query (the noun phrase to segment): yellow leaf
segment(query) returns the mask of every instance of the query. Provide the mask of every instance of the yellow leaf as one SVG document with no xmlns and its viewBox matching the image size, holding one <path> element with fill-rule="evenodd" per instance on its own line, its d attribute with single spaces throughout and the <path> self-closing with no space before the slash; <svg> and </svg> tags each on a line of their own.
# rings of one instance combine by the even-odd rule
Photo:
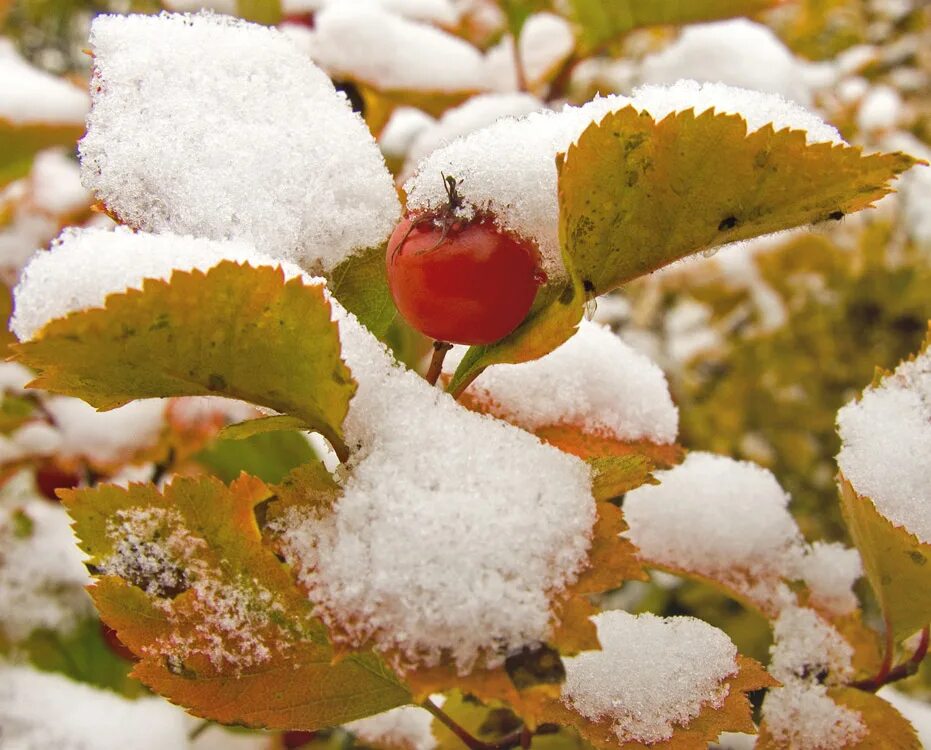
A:
<svg viewBox="0 0 931 750">
<path fill-rule="evenodd" d="M 215 478 L 177 478 L 161 493 L 152 485 L 132 485 L 127 489 L 106 485 L 61 493 L 81 543 L 99 577 L 90 591 L 103 620 L 116 630 L 121 641 L 141 658 L 132 674 L 155 691 L 200 716 L 225 723 L 280 729 L 314 730 L 373 714 L 409 702 L 410 695 L 397 679 L 373 654 L 355 654 L 336 663 L 322 623 L 313 618 L 311 603 L 294 584 L 287 569 L 263 543 L 256 519 L 256 508 L 270 496 L 270 489 L 259 480 L 244 474 L 229 487 Z"/>
<path fill-rule="evenodd" d="M 99 409 L 110 409 L 139 398 L 191 395 L 221 395 L 261 405 L 300 419 L 304 427 L 322 433 L 345 458 L 341 426 L 356 387 L 350 372 L 341 359 L 338 329 L 321 285 L 306 285 L 299 277 L 286 282 L 281 269 L 224 262 L 208 271 L 175 272 L 169 282 L 146 279 L 142 289 L 109 296 L 104 308 L 85 310 L 48 323 L 35 339 L 13 346 L 16 359 L 39 372 L 31 386 L 81 398 Z"/>
<path fill-rule="evenodd" d="M 865 572 L 880 603 L 885 617 L 897 639 L 905 638 L 931 622 L 931 545 L 921 543 L 916 536 L 893 524 L 878 512 L 870 499 L 859 495 L 844 477 L 840 476 L 839 481 L 842 510 L 852 538 L 862 557 Z"/>
<path fill-rule="evenodd" d="M 904 153 L 863 156 L 859 148 L 827 143 L 807 144 L 804 131 L 774 131 L 770 124 L 748 135 L 745 121 L 740 116 L 716 114 L 712 109 L 697 116 L 690 110 L 671 115 L 658 122 L 628 106 L 591 125 L 558 163 L 561 236 L 565 237 L 564 249 L 588 293 L 600 295 L 683 257 L 716 246 L 859 211 L 890 192 L 888 181 L 918 162 Z"/>
<path fill-rule="evenodd" d="M 74 146 L 84 132 L 84 125 L 66 124 L 36 123 L 17 124 L 0 117 L 0 188 L 13 181 L 29 174 L 34 155 L 44 149 L 54 146 Z"/>
</svg>

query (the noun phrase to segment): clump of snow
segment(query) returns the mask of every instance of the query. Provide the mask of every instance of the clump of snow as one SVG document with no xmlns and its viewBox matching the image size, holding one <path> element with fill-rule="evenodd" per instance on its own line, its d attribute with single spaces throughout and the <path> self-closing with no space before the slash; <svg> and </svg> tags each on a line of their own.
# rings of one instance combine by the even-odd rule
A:
<svg viewBox="0 0 931 750">
<path fill-rule="evenodd" d="M 896 89 L 888 85 L 881 84 L 871 87 L 860 103 L 857 113 L 857 124 L 860 129 L 866 131 L 881 131 L 894 129 L 902 117 L 904 102 Z"/>
<path fill-rule="evenodd" d="M 55 217 L 64 217 L 79 210 L 86 209 L 91 201 L 91 194 L 81 183 L 79 166 L 65 151 L 58 149 L 47 149 L 36 155 L 28 178 L 31 190 L 31 207 L 37 210 Z"/>
<path fill-rule="evenodd" d="M 162 5 L 169 10 L 180 12 L 195 12 L 201 10 L 210 10 L 220 13 L 233 16 L 237 15 L 237 5 L 236 0 L 166 0 Z"/>
<path fill-rule="evenodd" d="M 519 38 L 518 49 L 527 85 L 530 90 L 537 91 L 572 52 L 575 46 L 575 37 L 570 24 L 560 16 L 545 12 L 532 14 L 524 24 Z M 490 84 L 498 91 L 518 91 L 520 87 L 515 64 L 513 36 L 507 35 L 486 54 L 485 64 Z"/>
<path fill-rule="evenodd" d="M 60 433 L 52 425 L 38 421 L 29 421 L 16 429 L 9 435 L 0 435 L 0 463 L 9 463 L 31 457 L 45 457 L 53 455 L 59 450 L 62 441 Z"/>
<path fill-rule="evenodd" d="M 375 3 L 385 10 L 400 16 L 416 20 L 447 26 L 452 26 L 457 23 L 462 11 L 457 0 L 283 0 L 282 9 L 285 15 L 312 13 L 328 6 L 347 5 L 353 3 Z"/>
<path fill-rule="evenodd" d="M 347 724 L 343 727 L 351 732 L 370 747 L 386 748 L 390 750 L 433 750 L 438 745 L 431 729 L 433 717 L 427 710 L 416 706 L 403 706 Z"/>
<path fill-rule="evenodd" d="M 806 582 L 808 588 L 811 604 L 831 614 L 842 615 L 852 613 L 858 607 L 858 600 L 852 589 L 853 584 L 863 573 L 860 557 L 856 549 L 846 547 L 841 544 L 817 541 L 810 544 L 796 560 L 792 577 Z"/>
<path fill-rule="evenodd" d="M 853 675 L 852 663 L 853 649 L 836 629 L 810 608 L 790 606 L 784 609 L 774 624 L 774 643 L 771 649 L 770 673 L 783 683 L 793 679 L 809 680 L 827 684 L 841 684 Z"/>
<path fill-rule="evenodd" d="M 431 665 L 448 654 L 463 671 L 480 659 L 491 666 L 501 663 L 509 650 L 545 639 L 550 634 L 552 599 L 574 580 L 586 561 L 595 514 L 589 471 L 583 461 L 543 444 L 527 432 L 490 417 L 470 412 L 414 373 L 397 365 L 386 349 L 334 300 L 330 300 L 339 325 L 343 356 L 359 386 L 344 424 L 347 441 L 355 450 L 342 496 L 326 514 L 296 513 L 280 526 L 288 556 L 335 637 L 358 645 L 372 639 L 379 648 L 393 653 L 400 667 L 413 662 Z M 16 293 L 18 335 L 28 339 L 50 319 L 80 308 L 100 305 L 108 294 L 139 285 L 143 277 L 168 278 L 172 268 L 207 268 L 227 257 L 275 266 L 279 262 L 256 254 L 246 244 L 120 231 L 67 231 L 61 242 L 30 266 Z M 288 275 L 301 271 L 286 265 Z"/>
<path fill-rule="evenodd" d="M 867 388 L 860 399 L 844 406 L 837 414 L 837 425 L 842 444 L 837 460 L 842 473 L 860 495 L 870 498 L 879 512 L 895 525 L 906 529 L 924 543 L 931 543 L 931 513 L 928 508 L 931 495 L 931 463 L 927 460 L 931 452 L 931 351 L 926 351 L 913 360 L 902 363 L 877 386 Z"/>
<path fill-rule="evenodd" d="M 821 684 L 797 681 L 791 681 L 782 687 L 769 689 L 763 702 L 763 717 L 770 732 L 780 747 L 785 747 L 789 750 L 835 750 L 839 748 L 854 746 L 856 742 L 866 736 L 867 730 L 859 713 L 836 703 L 828 696 L 826 687 Z"/>
<path fill-rule="evenodd" d="M 84 588 L 90 581 L 72 531 L 69 517 L 62 507 L 37 496 L 24 487 L 30 476 L 24 473 L 10 481 L 0 494 L 0 625 L 0 631 L 13 643 L 20 642 L 36 629 L 47 629 L 68 632 L 81 618 L 93 616 L 93 608 Z"/>
<path fill-rule="evenodd" d="M 311 53 L 316 62 L 333 77 L 362 81 L 382 90 L 397 90 L 456 93 L 487 90 L 488 86 L 481 53 L 467 42 L 433 26 L 396 15 L 377 4 L 368 2 L 338 2 L 329 4 L 316 14 Z"/>
<path fill-rule="evenodd" d="M 154 444 L 165 425 L 165 402 L 159 398 L 134 401 L 110 411 L 98 411 L 83 401 L 76 398 L 54 396 L 44 400 L 44 406 L 61 438 L 58 453 L 63 457 L 83 457 L 95 462 L 106 463 L 130 456 L 135 450 Z"/>
<path fill-rule="evenodd" d="M 113 692 L 73 681 L 59 674 L 41 672 L 28 667 L 0 665 L 0 723 L 3 745 L 10 750 L 30 750 L 53 747 L 62 750 L 124 750 L 129 747 L 139 750 L 159 750 L 188 748 L 188 722 L 184 712 L 160 698 L 146 697 L 133 700 L 124 698 Z"/>
<path fill-rule="evenodd" d="M 411 150 L 411 146 L 421 134 L 435 124 L 436 120 L 425 112 L 413 107 L 398 107 L 393 112 L 379 136 L 379 146 L 386 157 L 403 160 Z"/>
<path fill-rule="evenodd" d="M 805 75 L 808 64 L 797 58 L 769 28 L 761 24 L 743 18 L 687 26 L 676 40 L 666 48 L 645 58 L 641 65 L 641 80 L 648 84 L 672 84 L 684 78 L 708 82 L 719 82 L 747 89 L 779 95 L 803 105 L 810 105 L 812 97 Z"/>
<path fill-rule="evenodd" d="M 87 94 L 68 82 L 49 74 L 30 64 L 20 56 L 8 39 L 0 39 L 0 119 L 18 125 L 41 123 L 60 125 L 82 125 L 89 105 Z"/>
<path fill-rule="evenodd" d="M 90 37 L 96 60 L 88 132 L 80 144 L 83 180 L 126 224 L 150 231 L 197 235 L 214 239 L 241 238 L 270 253 L 310 268 L 329 270 L 354 252 L 381 244 L 392 230 L 399 210 L 395 189 L 371 133 L 323 73 L 279 31 L 212 14 L 163 15 L 97 16 Z"/>
<path fill-rule="evenodd" d="M 562 690 L 562 701 L 590 720 L 610 723 L 619 741 L 651 744 L 669 739 L 677 726 L 686 726 L 706 707 L 720 708 L 729 692 L 728 679 L 738 672 L 737 649 L 726 634 L 698 619 L 687 617 L 661 618 L 650 614 L 634 615 L 614 609 L 594 616 L 603 650 L 587 652 L 565 660 L 566 680 Z"/>
<path fill-rule="evenodd" d="M 682 464 L 670 470 L 656 473 L 659 485 L 645 485 L 626 494 L 624 505 L 625 519 L 631 527 L 626 533 L 647 559 L 661 564 L 697 572 L 723 582 L 748 596 L 769 601 L 773 595 L 772 587 L 788 572 L 802 543 L 800 532 L 787 509 L 789 498 L 769 471 L 753 464 L 702 452 L 691 452 Z"/>
<path fill-rule="evenodd" d="M 567 106 L 559 112 L 532 113 L 518 119 L 505 118 L 440 148 L 421 161 L 417 171 L 405 184 L 409 212 L 435 210 L 446 205 L 447 197 L 441 173 L 457 178 L 464 205 L 460 212 L 462 219 L 471 219 L 477 211 L 491 213 L 501 227 L 535 243 L 541 255 L 542 268 L 552 280 L 565 276 L 559 251 L 556 155 L 565 152 L 590 124 L 601 121 L 605 115 L 631 105 L 659 120 L 673 112 L 694 109 L 697 114 L 713 108 L 718 113 L 739 114 L 745 119 L 751 133 L 771 123 L 776 130 L 791 128 L 805 131 L 808 142 L 843 143 L 837 131 L 809 111 L 776 95 L 743 90 L 715 83 L 701 84 L 694 81 L 681 81 L 671 87 L 645 86 L 636 91 L 632 99 L 615 96 L 596 99 L 580 107 Z"/>
<path fill-rule="evenodd" d="M 300 269 L 256 252 L 250 244 L 238 241 L 216 241 L 195 237 L 135 232 L 125 227 L 118 227 L 111 231 L 93 228 L 69 228 L 64 230 L 48 252 L 37 253 L 23 272 L 21 280 L 14 291 L 15 303 L 10 329 L 22 340 L 32 339 L 49 320 L 66 316 L 73 311 L 103 306 L 108 294 L 132 288 L 140 289 L 145 278 L 169 279 L 173 270 L 206 270 L 224 260 L 261 265 L 283 266 L 289 276 L 300 275 Z"/>
<path fill-rule="evenodd" d="M 409 176 L 420 162 L 432 152 L 463 136 L 487 126 L 504 117 L 517 117 L 545 108 L 543 102 L 530 94 L 516 93 L 511 94 L 491 93 L 472 97 L 462 105 L 447 110 L 438 121 L 423 129 L 419 133 L 412 141 L 409 148 L 403 177 Z"/>
<path fill-rule="evenodd" d="M 590 433 L 625 441 L 648 440 L 657 443 L 673 443 L 678 432 L 678 411 L 671 398 L 665 376 L 655 364 L 626 344 L 608 328 L 584 320 L 575 335 L 558 348 L 541 359 L 517 365 L 502 365 L 490 368 L 471 387 L 470 394 L 488 404 L 492 414 L 532 431 L 543 426 L 562 424 L 575 425 Z"/>
</svg>

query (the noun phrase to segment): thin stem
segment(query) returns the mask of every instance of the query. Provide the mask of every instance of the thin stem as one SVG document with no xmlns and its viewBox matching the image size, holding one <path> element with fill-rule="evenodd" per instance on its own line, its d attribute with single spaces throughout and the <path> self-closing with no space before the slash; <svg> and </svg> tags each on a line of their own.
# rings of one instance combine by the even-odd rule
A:
<svg viewBox="0 0 931 750">
<path fill-rule="evenodd" d="M 188 736 L 190 741 L 192 741 L 196 739 L 211 726 L 215 723 L 210 720 L 203 720 L 193 729 L 189 732 Z"/>
<path fill-rule="evenodd" d="M 525 725 L 516 731 L 493 743 L 487 743 L 475 737 L 457 723 L 428 698 L 420 705 L 432 714 L 462 741 L 469 750 L 510 750 L 519 746 L 525 749 L 529 747 L 533 734 Z"/>
<path fill-rule="evenodd" d="M 433 354 L 425 379 L 432 385 L 436 384 L 442 371 L 442 368 L 447 352 L 453 348 L 452 344 L 440 341 L 436 341 L 433 345 Z"/>
<path fill-rule="evenodd" d="M 449 391 L 449 392 L 457 401 L 461 395 L 481 374 L 485 368 L 481 368 L 471 374 L 460 382 L 457 388 Z"/>
<path fill-rule="evenodd" d="M 528 92 L 529 88 L 526 73 L 521 55 L 519 43 L 519 34 L 512 33 L 513 46 L 512 45 L 517 87 L 520 92 Z"/>
<path fill-rule="evenodd" d="M 870 692 L 874 692 L 885 685 L 904 679 L 915 674 L 918 670 L 921 663 L 927 655 L 931 641 L 931 626 L 926 626 L 921 632 L 919 643 L 910 658 L 893 668 L 891 666 L 891 659 L 886 660 L 885 658 L 878 674 L 872 678 L 852 683 L 852 687 Z"/>
</svg>

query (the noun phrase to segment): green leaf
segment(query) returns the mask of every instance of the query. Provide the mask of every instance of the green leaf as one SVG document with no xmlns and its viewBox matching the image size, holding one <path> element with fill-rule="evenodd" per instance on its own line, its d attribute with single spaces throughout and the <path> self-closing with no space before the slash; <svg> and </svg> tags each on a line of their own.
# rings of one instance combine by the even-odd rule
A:
<svg viewBox="0 0 931 750">
<path fill-rule="evenodd" d="M 776 5 L 779 0 L 569 0 L 569 15 L 579 29 L 581 39 L 590 51 L 634 29 L 659 25 L 679 25 L 747 15 Z"/>
<path fill-rule="evenodd" d="M 341 361 L 338 330 L 322 285 L 306 285 L 299 277 L 286 282 L 281 269 L 240 265 L 226 261 L 206 272 L 174 272 L 170 282 L 146 279 L 143 288 L 109 296 L 104 308 L 81 311 L 49 323 L 33 340 L 13 346 L 16 359 L 39 372 L 31 386 L 78 397 L 101 409 L 110 409 L 139 398 L 214 394 L 265 406 L 302 421 L 307 428 L 321 433 L 345 456 L 341 425 L 356 387 L 348 367 Z"/>
<path fill-rule="evenodd" d="M 0 403 L 0 434 L 8 435 L 31 418 L 35 410 L 35 402 L 27 397 L 8 394 L 4 394 Z"/>
<path fill-rule="evenodd" d="M 860 495 L 842 475 L 839 480 L 842 511 L 853 541 L 861 556 L 867 577 L 880 603 L 886 622 L 890 625 L 897 641 L 907 637 L 931 622 L 931 545 L 921 543 L 916 536 L 893 524 L 879 513 L 870 499 Z"/>
<path fill-rule="evenodd" d="M 280 0 L 236 0 L 236 11 L 238 16 L 243 19 L 266 25 L 274 25 L 280 22 L 282 18 L 282 6 Z"/>
<path fill-rule="evenodd" d="M 127 489 L 106 485 L 64 493 L 63 501 L 74 519 L 76 532 L 99 577 L 90 591 L 103 619 L 116 630 L 121 641 L 140 658 L 132 674 L 150 688 L 197 715 L 224 723 L 283 730 L 291 729 L 316 730 L 376 713 L 408 702 L 411 696 L 399 681 L 372 653 L 352 654 L 337 661 L 322 624 L 313 617 L 311 601 L 297 588 L 287 568 L 263 541 L 255 515 L 272 493 L 266 484 L 244 474 L 229 487 L 212 477 L 177 478 L 160 493 L 153 485 L 133 485 Z"/>
<path fill-rule="evenodd" d="M 218 438 L 194 458 L 226 483 L 236 479 L 243 472 L 256 476 L 266 482 L 276 483 L 285 478 L 292 469 L 304 463 L 317 461 L 316 455 L 304 436 L 295 431 L 260 432 L 247 437 L 230 439 Z"/>
<path fill-rule="evenodd" d="M 226 426 L 219 433 L 220 438 L 230 440 L 244 440 L 260 434 L 279 431 L 308 429 L 304 421 L 300 418 L 288 415 L 273 415 L 270 416 L 252 419 Z"/>
<path fill-rule="evenodd" d="M 389 289 L 385 257 L 386 245 L 381 245 L 353 255 L 343 261 L 326 276 L 330 293 L 374 335 L 381 340 L 385 338 L 392 324 L 399 315 Z"/>
<path fill-rule="evenodd" d="M 696 117 L 692 110 L 671 115 L 659 122 L 629 106 L 606 116 L 600 123 L 590 125 L 558 164 L 561 237 L 587 292 L 600 295 L 681 258 L 722 244 L 839 217 L 865 208 L 891 191 L 887 182 L 917 162 L 903 153 L 863 156 L 859 148 L 821 143 L 808 145 L 803 131 L 775 131 L 769 125 L 748 135 L 745 122 L 740 116 L 715 114 L 711 109 Z"/>
<path fill-rule="evenodd" d="M 77 140 L 83 135 L 84 125 L 35 123 L 17 124 L 0 117 L 0 188 L 15 180 L 25 176 L 29 173 L 34 156 L 41 150 L 55 146 L 74 146 Z"/>
</svg>

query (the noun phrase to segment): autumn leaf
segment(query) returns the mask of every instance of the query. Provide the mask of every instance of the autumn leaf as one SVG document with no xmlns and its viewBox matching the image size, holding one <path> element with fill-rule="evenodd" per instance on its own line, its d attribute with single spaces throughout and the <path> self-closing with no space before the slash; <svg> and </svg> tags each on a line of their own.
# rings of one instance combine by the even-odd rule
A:
<svg viewBox="0 0 931 750">
<path fill-rule="evenodd" d="M 558 163 L 560 215 L 565 247 L 586 290 L 598 296 L 683 257 L 724 244 L 849 214 L 863 209 L 890 192 L 887 182 L 917 162 L 901 153 L 863 156 L 859 148 L 829 143 L 808 144 L 803 130 L 774 130 L 770 124 L 748 135 L 746 122 L 740 116 L 717 114 L 711 109 L 697 116 L 692 110 L 671 114 L 659 122 L 630 106 L 607 115 L 600 123 L 590 125 Z"/>
<path fill-rule="evenodd" d="M 647 2 L 640 0 L 569 0 L 569 15 L 579 28 L 581 40 L 590 51 L 634 29 L 659 25 L 679 25 L 748 15 L 779 4 L 780 0 L 651 0 Z"/>
<path fill-rule="evenodd" d="M 282 20 L 282 9 L 280 0 L 236 0 L 236 14 L 243 19 L 266 25 L 274 25 L 278 23 Z"/>
<path fill-rule="evenodd" d="M 293 469 L 305 464 L 319 462 L 305 436 L 295 431 L 277 431 L 256 434 L 244 439 L 228 439 L 220 438 L 212 442 L 193 458 L 226 483 L 231 482 L 244 472 L 270 483 L 282 481 Z"/>
<path fill-rule="evenodd" d="M 34 156 L 40 151 L 55 146 L 73 146 L 84 132 L 83 124 L 68 123 L 64 124 L 42 123 L 33 122 L 27 123 L 14 123 L 0 116 L 0 188 L 17 179 L 24 177 L 29 173 Z"/>
<path fill-rule="evenodd" d="M 873 694 L 852 688 L 833 688 L 828 691 L 829 697 L 839 704 L 859 713 L 861 719 L 867 730 L 866 735 L 860 739 L 856 739 L 835 750 L 920 750 L 922 746 L 911 724 L 892 706 L 888 702 Z M 755 747 L 759 750 L 791 750 L 789 743 L 775 739 L 764 720 L 760 727 L 759 734 Z"/>
<path fill-rule="evenodd" d="M 916 536 L 893 524 L 879 513 L 871 500 L 858 494 L 849 482 L 841 475 L 839 482 L 842 509 L 851 537 L 861 556 L 867 577 L 880 603 L 886 620 L 891 626 L 897 640 L 905 638 L 931 622 L 931 545 L 921 543 Z"/>
<path fill-rule="evenodd" d="M 300 420 L 304 428 L 318 431 L 345 455 L 341 426 L 356 386 L 346 365 L 341 361 L 339 336 L 323 286 L 305 284 L 299 277 L 286 282 L 282 270 L 224 262 L 208 271 L 175 272 L 169 282 L 147 278 L 142 289 L 109 296 L 104 308 L 80 311 L 47 324 L 35 339 L 13 346 L 16 359 L 39 372 L 30 386 L 81 398 L 100 409 L 110 409 L 139 398 L 191 395 L 221 395 L 268 407 Z"/>
<path fill-rule="evenodd" d="M 161 492 L 151 485 L 132 485 L 127 489 L 107 485 L 61 493 L 84 551 L 88 554 L 97 578 L 90 591 L 103 620 L 116 630 L 121 641 L 140 658 L 132 673 L 150 688 L 199 716 L 226 723 L 268 728 L 315 730 L 366 716 L 409 702 L 409 693 L 373 653 L 352 654 L 336 663 L 322 624 L 313 617 L 311 604 L 294 583 L 287 569 L 262 541 L 255 510 L 272 495 L 268 485 L 244 474 L 229 487 L 213 477 L 177 478 Z"/>
</svg>

